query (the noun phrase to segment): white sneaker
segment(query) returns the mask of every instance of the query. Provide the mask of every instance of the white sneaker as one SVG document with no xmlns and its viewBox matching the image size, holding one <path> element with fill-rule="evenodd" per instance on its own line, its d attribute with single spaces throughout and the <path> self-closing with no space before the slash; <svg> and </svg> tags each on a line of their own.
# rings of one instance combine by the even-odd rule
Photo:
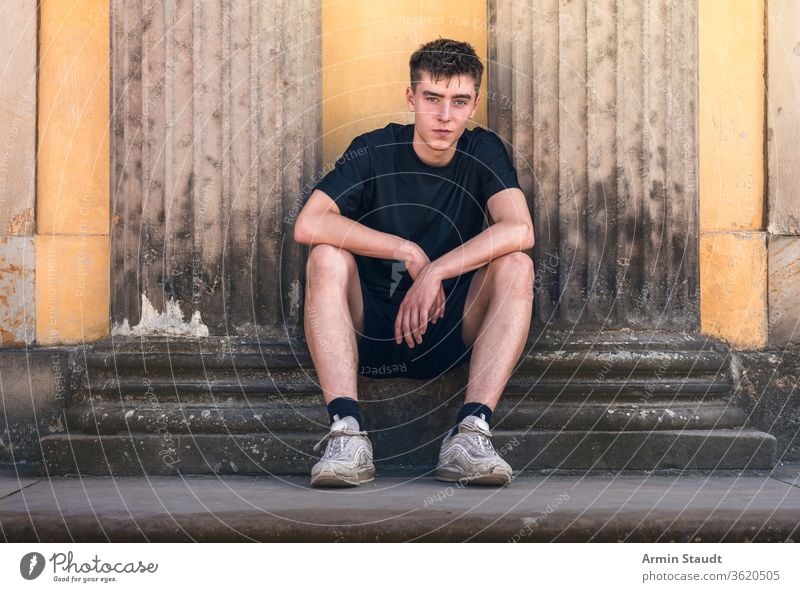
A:
<svg viewBox="0 0 800 592">
<path fill-rule="evenodd" d="M 468 484 L 507 485 L 512 479 L 512 468 L 503 460 L 495 450 L 490 440 L 491 432 L 483 414 L 479 416 L 466 416 L 458 426 L 458 433 L 447 436 L 443 442 L 436 471 L 436 478 L 443 481 Z"/>
<path fill-rule="evenodd" d="M 324 454 L 311 470 L 311 485 L 317 487 L 334 486 L 354 486 L 373 481 L 375 476 L 372 446 L 366 431 L 359 431 L 357 419 L 349 415 L 339 420 L 338 415 L 334 415 L 334 421 L 327 435 L 313 447 L 316 452 L 327 439 L 328 444 Z"/>
</svg>

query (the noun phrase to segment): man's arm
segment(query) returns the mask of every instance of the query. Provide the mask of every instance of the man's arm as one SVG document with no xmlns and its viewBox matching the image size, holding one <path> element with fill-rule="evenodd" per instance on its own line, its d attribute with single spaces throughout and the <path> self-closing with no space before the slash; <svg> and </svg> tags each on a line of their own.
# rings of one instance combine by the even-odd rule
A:
<svg viewBox="0 0 800 592">
<path fill-rule="evenodd" d="M 430 264 L 432 274 L 440 281 L 463 274 L 486 265 L 493 259 L 514 251 L 520 251 L 532 248 L 535 242 L 532 219 L 523 192 L 517 188 L 511 188 L 496 193 L 488 200 L 487 205 L 493 223 L 479 234 L 456 248 L 441 256 Z"/>
<path fill-rule="evenodd" d="M 294 227 L 294 241 L 310 246 L 318 244 L 329 244 L 349 251 L 355 254 L 382 259 L 399 260 L 409 263 L 420 259 L 420 255 L 427 257 L 419 246 L 400 237 L 372 229 L 342 215 L 335 201 L 321 190 L 315 189 L 299 214 Z"/>
<path fill-rule="evenodd" d="M 395 322 L 395 340 L 399 345 L 404 339 L 410 348 L 422 342 L 422 337 L 426 331 L 429 317 L 425 312 L 431 309 L 434 294 L 441 290 L 443 280 L 460 275 L 486 265 L 491 260 L 511 252 L 532 248 L 534 243 L 533 225 L 524 194 L 517 188 L 511 188 L 496 193 L 488 200 L 487 205 L 493 224 L 476 236 L 422 268 L 400 306 Z M 433 318 L 443 317 L 444 303 L 433 307 Z"/>
</svg>

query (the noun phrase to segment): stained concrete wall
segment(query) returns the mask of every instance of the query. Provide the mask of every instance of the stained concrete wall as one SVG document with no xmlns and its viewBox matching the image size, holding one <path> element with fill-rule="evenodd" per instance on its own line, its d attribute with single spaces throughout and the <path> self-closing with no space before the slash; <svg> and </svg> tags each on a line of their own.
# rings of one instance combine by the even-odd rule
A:
<svg viewBox="0 0 800 592">
<path fill-rule="evenodd" d="M 33 349 L 0 349 L 0 467 L 13 466 L 15 470 L 25 474 L 28 470 L 36 472 L 41 458 L 40 436 L 62 432 L 66 429 L 60 412 L 72 391 L 72 380 L 71 369 L 75 356 L 73 351 L 64 348 L 56 349 L 37 348 Z"/>
<path fill-rule="evenodd" d="M 0 3 L 0 55 L 4 55 L 3 66 L 0 70 L 0 314 L 0 446 L 0 465 L 22 458 L 35 462 L 36 456 L 32 446 L 39 438 L 33 419 L 52 399 L 43 394 L 47 392 L 35 378 L 31 380 L 31 368 L 22 349 L 32 344 L 35 338 L 35 241 L 36 115 L 37 9 L 35 0 Z"/>
<path fill-rule="evenodd" d="M 768 30 L 768 100 L 767 123 L 768 173 L 768 214 L 769 342 L 774 347 L 800 341 L 800 153 L 797 148 L 800 143 L 800 4 L 791 0 L 769 0 L 767 24 Z"/>
<path fill-rule="evenodd" d="M 70 3 L 53 0 L 20 0 L 0 4 L 0 55 L 4 55 L 0 76 L 0 313 L 0 425 L 0 465 L 11 465 L 20 473 L 34 467 L 40 456 L 39 436 L 65 430 L 59 413 L 71 390 L 70 370 L 75 353 L 67 348 L 48 349 L 34 346 L 50 343 L 64 344 L 96 339 L 108 334 L 108 133 L 108 12 L 105 0 Z"/>
<path fill-rule="evenodd" d="M 0 76 L 0 312 L 0 346 L 18 346 L 32 343 L 35 337 L 34 271 L 35 191 L 37 18 L 36 0 L 0 3 L 0 55 L 4 56 Z"/>
<path fill-rule="evenodd" d="M 794 343 L 778 347 L 769 347 L 759 351 L 731 351 L 731 365 L 736 404 L 747 413 L 747 427 L 764 431 L 776 437 L 778 443 L 777 452 L 777 459 L 779 463 L 800 461 L 800 390 L 798 386 L 800 363 L 800 345 Z"/>
</svg>

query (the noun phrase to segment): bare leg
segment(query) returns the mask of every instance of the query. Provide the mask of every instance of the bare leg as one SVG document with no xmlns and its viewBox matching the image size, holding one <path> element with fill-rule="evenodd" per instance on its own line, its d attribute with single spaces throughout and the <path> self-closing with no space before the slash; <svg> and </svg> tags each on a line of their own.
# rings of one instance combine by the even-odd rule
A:
<svg viewBox="0 0 800 592">
<path fill-rule="evenodd" d="M 326 404 L 337 397 L 346 396 L 357 400 L 357 366 L 358 362 L 357 335 L 363 331 L 363 304 L 357 267 L 354 256 L 349 251 L 326 244 L 312 246 L 306 266 L 306 286 L 304 312 L 304 330 L 314 366 L 318 376 Z"/>
<path fill-rule="evenodd" d="M 468 387 L 465 402 L 481 403 L 494 410 L 524 348 L 530 328 L 533 298 L 533 263 L 529 256 L 521 252 L 513 252 L 497 258 L 481 269 L 473 277 L 465 305 L 462 336 L 467 345 L 474 344 L 470 362 Z"/>
</svg>

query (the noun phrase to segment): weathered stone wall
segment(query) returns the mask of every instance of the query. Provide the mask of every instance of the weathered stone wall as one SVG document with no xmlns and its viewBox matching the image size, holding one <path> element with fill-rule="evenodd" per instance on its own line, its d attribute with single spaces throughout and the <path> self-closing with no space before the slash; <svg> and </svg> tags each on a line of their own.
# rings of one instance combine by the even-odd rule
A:
<svg viewBox="0 0 800 592">
<path fill-rule="evenodd" d="M 793 344 L 782 348 L 771 348 L 761 351 L 750 351 L 732 352 L 732 371 L 737 401 L 748 413 L 748 426 L 762 430 L 775 436 L 778 442 L 777 454 L 778 462 L 800 462 L 800 345 Z"/>
<path fill-rule="evenodd" d="M 0 407 L 0 467 L 13 465 L 15 470 L 23 472 L 40 470 L 41 455 L 40 436 L 62 432 L 66 429 L 60 412 L 73 390 L 71 369 L 75 358 L 73 350 L 64 348 L 56 349 L 39 348 L 28 350 L 9 349 L 0 351 L 0 392 L 2 396 Z"/>
<path fill-rule="evenodd" d="M 35 190 L 37 20 L 36 0 L 0 4 L 0 55 L 4 56 L 3 67 L 0 71 L 0 313 L 0 346 L 16 346 L 31 343 L 35 338 L 34 273 Z"/>
<path fill-rule="evenodd" d="M 769 0 L 768 5 L 768 82 L 767 142 L 768 152 L 768 269 L 769 342 L 771 346 L 778 346 L 792 342 L 800 344 L 800 156 L 797 149 L 800 142 L 800 4 L 789 0 Z"/>
</svg>

